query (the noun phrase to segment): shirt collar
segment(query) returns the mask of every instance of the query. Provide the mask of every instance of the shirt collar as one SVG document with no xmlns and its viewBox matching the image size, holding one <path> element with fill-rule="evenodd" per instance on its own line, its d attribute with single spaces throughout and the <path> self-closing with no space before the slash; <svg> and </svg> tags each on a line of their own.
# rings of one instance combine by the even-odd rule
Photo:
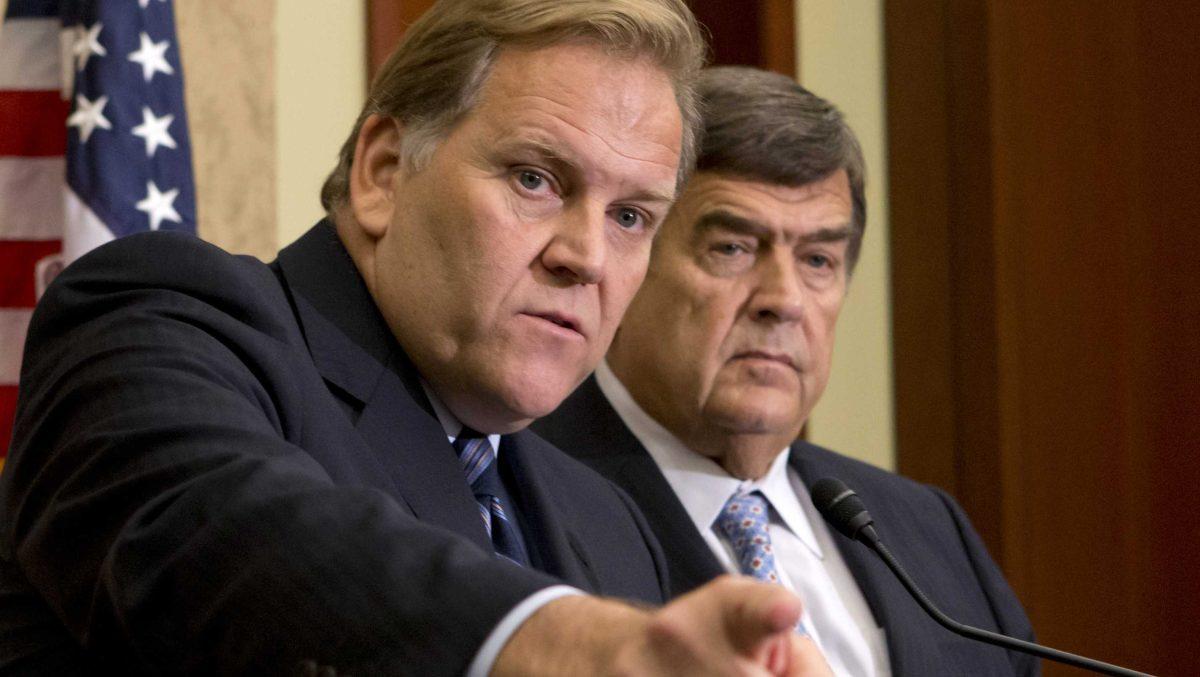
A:
<svg viewBox="0 0 1200 677">
<path fill-rule="evenodd" d="M 433 408 L 438 420 L 449 440 L 452 445 L 464 427 L 457 417 L 449 410 L 423 378 L 420 382 L 423 389 Z M 500 434 L 489 434 L 487 437 L 497 457 L 500 449 Z"/>
<path fill-rule="evenodd" d="M 802 483 L 790 481 L 788 470 L 789 448 L 784 448 L 773 461 L 766 475 L 758 480 L 741 480 L 732 476 L 713 460 L 689 449 L 673 434 L 644 411 L 603 359 L 594 371 L 597 384 L 618 415 L 649 453 L 679 499 L 698 530 L 704 533 L 709 531 L 729 498 L 736 492 L 759 490 L 768 498 L 784 525 L 793 533 L 819 558 L 824 557 L 800 501 L 808 498 Z"/>
<path fill-rule="evenodd" d="M 765 476 L 747 490 L 758 489 L 765 495 L 786 527 L 819 559 L 823 559 L 823 553 L 812 527 L 812 523 L 802 505 L 802 501 L 811 502 L 806 488 L 795 473 L 789 473 L 788 460 L 791 448 L 785 448 L 776 458 Z"/>
</svg>

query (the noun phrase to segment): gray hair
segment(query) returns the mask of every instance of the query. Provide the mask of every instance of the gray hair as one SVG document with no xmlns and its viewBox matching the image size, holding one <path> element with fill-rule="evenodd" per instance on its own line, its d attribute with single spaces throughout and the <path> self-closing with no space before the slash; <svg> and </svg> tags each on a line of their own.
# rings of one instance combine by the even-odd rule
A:
<svg viewBox="0 0 1200 677">
<path fill-rule="evenodd" d="M 853 210 L 850 236 L 847 249 L 847 271 L 852 272 L 859 255 L 866 222 L 864 161 L 858 140 L 835 105 L 802 87 L 789 77 L 749 67 L 727 66 L 709 68 L 702 72 L 698 85 L 703 114 L 704 134 L 695 170 L 780 185 L 800 186 L 824 179 L 839 170 L 845 170 L 849 179 Z"/>
<path fill-rule="evenodd" d="M 683 0 L 440 0 L 408 28 L 397 47 L 375 77 L 355 126 L 340 150 L 338 164 L 322 186 L 321 203 L 329 214 L 347 203 L 349 196 L 349 172 L 361 126 L 370 114 L 391 116 L 406 125 L 401 158 L 413 171 L 422 168 L 451 129 L 472 108 L 500 50 L 505 46 L 542 47 L 578 39 L 594 41 L 618 56 L 650 58 L 670 76 L 683 121 L 678 185 L 682 187 L 694 163 L 699 123 L 694 81 L 703 63 L 706 48 L 699 27 Z"/>
</svg>

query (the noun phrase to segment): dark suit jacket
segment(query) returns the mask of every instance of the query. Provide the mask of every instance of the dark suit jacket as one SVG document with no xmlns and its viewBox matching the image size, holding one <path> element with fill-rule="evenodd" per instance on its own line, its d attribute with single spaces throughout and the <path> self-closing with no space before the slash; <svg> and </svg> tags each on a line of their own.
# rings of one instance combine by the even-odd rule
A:
<svg viewBox="0 0 1200 677">
<path fill-rule="evenodd" d="M 789 462 L 808 486 L 826 476 L 837 477 L 859 492 L 871 511 L 880 536 L 913 577 L 940 608 L 958 621 L 1031 640 L 1033 631 L 1020 605 L 960 507 L 945 493 L 799 440 L 792 447 Z M 673 597 L 684 593 L 724 572 L 652 458 L 620 418 L 592 378 L 588 379 L 559 409 L 533 426 L 542 436 L 622 486 L 640 506 L 666 553 Z M 893 674 L 899 676 L 1036 674 L 1039 668 L 1033 659 L 955 636 L 928 617 L 874 553 L 834 531 L 833 536 L 846 563 L 862 591 L 878 625 L 885 630 Z"/>
<path fill-rule="evenodd" d="M 528 595 L 561 581 L 598 593 L 661 603 L 666 579 L 660 550 L 628 495 L 528 431 L 503 437 L 499 459 L 512 481 L 537 571 L 496 560 L 458 462 L 407 358 L 393 338 L 331 226 L 323 222 L 283 252 L 273 265 L 227 254 L 194 238 L 163 233 L 129 237 L 103 247 L 65 271 L 46 294 L 30 326 L 14 440 L 0 488 L 0 667 L 54 675 L 91 665 L 126 672 L 288 673 L 303 659 L 360 674 L 461 674 L 497 621 Z"/>
</svg>

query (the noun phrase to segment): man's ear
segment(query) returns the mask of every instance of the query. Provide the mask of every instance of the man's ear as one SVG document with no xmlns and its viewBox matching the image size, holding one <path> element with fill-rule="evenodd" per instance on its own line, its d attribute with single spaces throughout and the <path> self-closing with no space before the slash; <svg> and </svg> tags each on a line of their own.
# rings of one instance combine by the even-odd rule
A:
<svg viewBox="0 0 1200 677">
<path fill-rule="evenodd" d="M 372 114 L 364 121 L 357 137 L 354 159 L 349 174 L 350 205 L 356 221 L 369 237 L 381 238 L 391 222 L 395 206 L 395 181 L 401 169 L 400 148 L 403 130 L 400 122 L 386 115 Z"/>
</svg>

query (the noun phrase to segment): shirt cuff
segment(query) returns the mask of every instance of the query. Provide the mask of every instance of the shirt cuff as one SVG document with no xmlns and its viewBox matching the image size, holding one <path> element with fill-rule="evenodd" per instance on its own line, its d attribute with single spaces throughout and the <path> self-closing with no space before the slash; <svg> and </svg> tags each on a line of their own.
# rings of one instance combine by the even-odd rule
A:
<svg viewBox="0 0 1200 677">
<path fill-rule="evenodd" d="M 491 670 L 500 652 L 515 631 L 534 613 L 550 602 L 565 596 L 586 594 L 576 588 L 565 585 L 555 585 L 541 590 L 526 598 L 505 615 L 488 636 L 473 659 L 466 673 L 466 677 L 487 677 Z"/>
</svg>

